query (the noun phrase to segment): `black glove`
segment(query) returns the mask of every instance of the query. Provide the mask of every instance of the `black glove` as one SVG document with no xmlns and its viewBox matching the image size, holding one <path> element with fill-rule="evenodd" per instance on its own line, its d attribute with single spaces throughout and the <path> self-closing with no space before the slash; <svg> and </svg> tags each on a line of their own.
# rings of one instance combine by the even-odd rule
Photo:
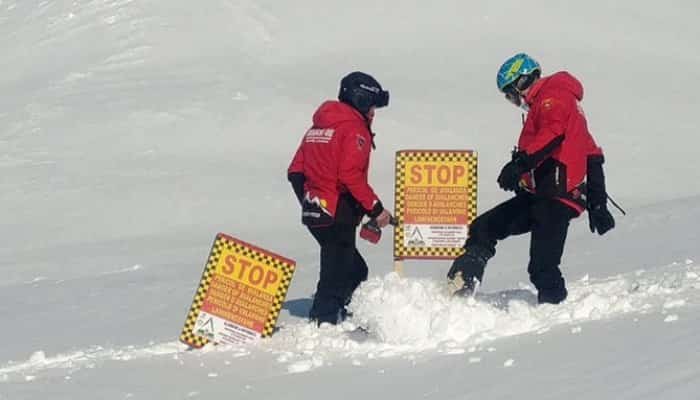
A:
<svg viewBox="0 0 700 400">
<path fill-rule="evenodd" d="M 530 169 L 529 164 L 529 157 L 524 151 L 513 152 L 512 160 L 503 167 L 497 180 L 500 188 L 507 191 L 514 191 L 518 188 L 521 175 Z"/>
<path fill-rule="evenodd" d="M 588 157 L 587 162 L 587 206 L 589 217 L 589 226 L 592 233 L 598 232 L 601 236 L 615 227 L 615 220 L 607 208 L 607 194 L 603 169 L 604 157 L 601 155 L 593 155 Z"/>
<path fill-rule="evenodd" d="M 455 259 L 447 275 L 449 286 L 454 296 L 455 295 L 469 296 L 473 294 L 475 290 L 482 280 L 487 261 L 496 253 L 492 250 L 475 245 L 465 248 L 465 253 Z"/>
<path fill-rule="evenodd" d="M 451 280 L 455 278 L 457 272 L 463 272 L 466 268 L 467 262 L 468 264 L 467 257 L 464 253 L 453 260 L 453 262 L 447 274 L 447 278 Z"/>
<path fill-rule="evenodd" d="M 615 227 L 615 221 L 612 215 L 604 204 L 601 206 L 596 206 L 596 208 L 589 208 L 588 212 L 589 218 L 589 226 L 592 233 L 598 232 L 599 236 L 604 234 Z"/>
<path fill-rule="evenodd" d="M 379 200 L 377 200 L 374 204 L 372 209 L 367 212 L 366 211 L 367 216 L 371 219 L 374 219 L 378 217 L 384 210 L 383 203 Z"/>
<path fill-rule="evenodd" d="M 465 252 L 454 260 L 449 271 L 448 272 L 447 277 L 451 280 L 455 278 L 457 272 L 461 272 L 462 276 L 465 282 L 469 282 L 474 278 L 481 282 L 486 265 L 489 259 L 494 256 L 495 251 L 487 248 L 476 245 L 472 245 L 465 249 Z"/>
</svg>

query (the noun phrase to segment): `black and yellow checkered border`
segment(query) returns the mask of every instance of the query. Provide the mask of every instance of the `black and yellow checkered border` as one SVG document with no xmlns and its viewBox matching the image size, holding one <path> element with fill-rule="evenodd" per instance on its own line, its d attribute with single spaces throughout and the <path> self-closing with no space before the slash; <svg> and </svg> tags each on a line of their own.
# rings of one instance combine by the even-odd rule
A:
<svg viewBox="0 0 700 400">
<path fill-rule="evenodd" d="M 478 159 L 476 151 L 466 150 L 404 150 L 396 152 L 395 173 L 395 214 L 398 224 L 394 230 L 394 258 L 398 260 L 403 259 L 452 259 L 462 254 L 464 250 L 460 248 L 434 247 L 404 247 L 404 229 L 405 187 L 406 189 L 405 172 L 407 162 L 467 162 L 467 193 L 469 198 L 467 214 L 469 224 L 476 217 L 477 209 L 477 188 L 478 176 L 477 171 Z"/>
<path fill-rule="evenodd" d="M 295 262 L 256 247 L 227 235 L 219 233 L 215 239 L 206 265 L 185 322 L 180 338 L 182 342 L 196 348 L 201 348 L 210 341 L 194 333 L 195 324 L 207 293 L 217 265 L 224 249 L 243 255 L 269 267 L 273 267 L 281 272 L 282 280 L 273 300 L 273 305 L 270 310 L 263 329 L 262 337 L 268 337 L 272 335 L 295 270 Z"/>
</svg>

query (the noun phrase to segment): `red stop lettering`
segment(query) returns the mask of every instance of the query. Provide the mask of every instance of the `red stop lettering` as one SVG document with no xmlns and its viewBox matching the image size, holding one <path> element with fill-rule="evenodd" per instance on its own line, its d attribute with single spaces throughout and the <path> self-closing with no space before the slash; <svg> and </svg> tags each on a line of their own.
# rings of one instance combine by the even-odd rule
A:
<svg viewBox="0 0 700 400">
<path fill-rule="evenodd" d="M 224 260 L 224 264 L 222 267 L 222 271 L 223 273 L 228 275 L 233 274 L 233 273 L 235 269 L 236 258 L 232 255 L 228 255 Z"/>
<path fill-rule="evenodd" d="M 249 282 L 256 286 L 262 281 L 263 275 L 263 271 L 262 267 L 256 265 L 251 269 L 248 279 L 249 277 Z"/>
<path fill-rule="evenodd" d="M 458 166 L 454 166 L 453 171 L 453 184 L 457 184 L 459 180 L 459 179 L 464 177 L 466 173 L 466 170 L 464 166 L 456 165 Z"/>
<path fill-rule="evenodd" d="M 222 273 L 228 275 L 233 276 L 237 279 L 255 286 L 262 286 L 263 289 L 278 282 L 280 278 L 278 273 L 273 270 L 266 271 L 261 265 L 253 265 L 250 261 L 243 259 L 238 259 L 233 255 L 227 255 L 222 266 Z"/>
<path fill-rule="evenodd" d="M 267 285 L 273 284 L 277 282 L 279 278 L 278 274 L 274 271 L 270 270 L 266 275 L 265 280 L 263 284 L 263 288 L 265 289 L 269 286 Z"/>
<path fill-rule="evenodd" d="M 241 280 L 242 280 L 245 273 L 247 269 L 251 264 L 249 261 L 241 259 L 242 260 L 239 260 L 240 269 L 238 273 L 238 279 Z"/>
<path fill-rule="evenodd" d="M 453 166 L 428 164 L 423 165 L 413 165 L 410 169 L 410 183 L 415 184 L 425 183 L 429 185 L 436 183 L 445 185 L 450 184 L 456 185 L 466 174 L 466 170 L 464 166 L 457 165 Z"/>
</svg>

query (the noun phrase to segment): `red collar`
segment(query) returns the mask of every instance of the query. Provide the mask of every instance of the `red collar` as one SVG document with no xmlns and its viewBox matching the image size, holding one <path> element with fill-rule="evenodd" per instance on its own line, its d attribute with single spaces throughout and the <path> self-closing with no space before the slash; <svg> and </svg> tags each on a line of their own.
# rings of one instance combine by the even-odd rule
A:
<svg viewBox="0 0 700 400">
<path fill-rule="evenodd" d="M 549 78 L 539 78 L 533 85 L 525 98 L 525 100 L 528 105 L 532 105 L 536 96 L 548 79 Z"/>
</svg>

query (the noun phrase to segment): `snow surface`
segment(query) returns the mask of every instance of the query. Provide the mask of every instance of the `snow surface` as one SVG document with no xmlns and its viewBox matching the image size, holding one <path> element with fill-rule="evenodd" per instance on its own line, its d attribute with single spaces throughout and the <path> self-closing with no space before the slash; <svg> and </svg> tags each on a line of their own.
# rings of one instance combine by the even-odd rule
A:
<svg viewBox="0 0 700 400">
<path fill-rule="evenodd" d="M 696 160 L 700 66 L 698 2 L 613 2 L 423 1 L 352 2 L 216 0 L 197 2 L 178 0 L 0 0 L 0 290 L 0 399 L 324 399 L 331 398 L 438 399 L 696 399 L 700 390 L 700 231 L 700 172 Z M 508 197 L 493 182 L 517 136 L 521 115 L 495 91 L 495 71 L 504 59 L 520 50 L 537 57 L 547 73 L 566 68 L 583 80 L 590 127 L 606 152 L 609 190 L 630 214 L 617 217 L 618 227 L 603 238 L 589 234 L 585 217 L 572 225 L 563 264 L 571 295 L 561 306 L 537 306 L 526 272 L 527 236 L 502 243 L 489 266 L 481 292 L 473 299 L 450 298 L 443 292 L 447 262 L 407 262 L 405 278 L 392 274 L 391 243 L 387 236 L 378 246 L 360 245 L 371 266 L 370 280 L 358 290 L 352 305 L 354 320 L 337 327 L 314 327 L 305 321 L 318 273 L 317 247 L 302 226 L 284 171 L 316 105 L 336 94 L 338 78 L 356 68 L 371 72 L 392 92 L 391 106 L 376 113 L 377 151 L 373 154 L 371 180 L 384 201 L 391 204 L 394 151 L 407 148 L 471 148 L 479 151 L 479 210 L 484 210 Z M 250 345 L 209 347 L 189 352 L 177 340 L 212 241 L 220 230 L 296 260 L 298 267 L 274 337 Z M 357 324 L 369 328 L 368 336 L 356 331 Z"/>
</svg>

